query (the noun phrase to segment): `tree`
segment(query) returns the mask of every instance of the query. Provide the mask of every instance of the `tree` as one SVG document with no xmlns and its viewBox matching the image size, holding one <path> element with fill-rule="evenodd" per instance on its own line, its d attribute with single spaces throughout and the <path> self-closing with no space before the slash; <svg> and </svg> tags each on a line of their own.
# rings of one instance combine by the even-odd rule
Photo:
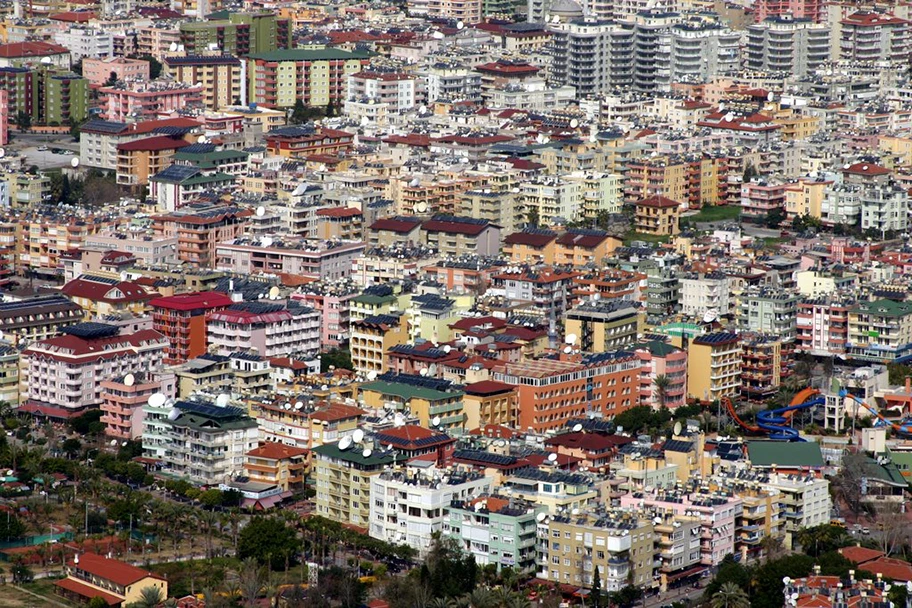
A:
<svg viewBox="0 0 912 608">
<path fill-rule="evenodd" d="M 255 606 L 257 598 L 264 585 L 266 574 L 264 567 L 259 564 L 255 558 L 247 558 L 242 562 L 242 566 L 238 574 L 240 590 L 245 605 L 251 607 Z"/>
<path fill-rule="evenodd" d="M 765 225 L 770 228 L 778 228 L 785 220 L 787 216 L 785 211 L 781 208 L 777 207 L 767 212 L 764 221 Z"/>
<path fill-rule="evenodd" d="M 238 548 L 237 552 L 240 559 L 251 557 L 255 559 L 261 564 L 268 564 L 272 570 L 281 570 L 286 564 L 293 565 L 296 561 L 297 554 L 301 547 L 301 543 L 294 529 L 287 526 L 283 520 L 276 518 L 258 516 L 253 518 L 241 531 L 238 537 Z"/>
<path fill-rule="evenodd" d="M 539 227 L 541 219 L 539 209 L 536 207 L 532 207 L 527 210 L 526 214 L 526 223 L 528 227 L 535 228 Z"/>
<path fill-rule="evenodd" d="M 31 128 L 32 124 L 32 119 L 30 114 L 21 110 L 17 112 L 16 119 L 16 124 L 18 128 L 22 131 L 27 131 Z"/>
<path fill-rule="evenodd" d="M 131 58 L 147 61 L 150 65 L 150 79 L 154 80 L 160 77 L 163 67 L 161 62 L 151 55 L 147 54 L 135 55 Z"/>
<path fill-rule="evenodd" d="M 201 493 L 199 500 L 203 506 L 211 509 L 222 504 L 222 491 L 217 488 L 211 488 Z"/>
<path fill-rule="evenodd" d="M 643 589 L 629 585 L 628 585 L 611 594 L 611 602 L 622 607 L 631 607 L 643 596 Z"/>
<path fill-rule="evenodd" d="M 295 103 L 288 121 L 292 124 L 305 124 L 309 119 L 309 117 L 306 106 L 304 104 L 302 99 L 298 98 Z"/>
<path fill-rule="evenodd" d="M 733 583 L 725 583 L 718 592 L 715 593 L 710 602 L 711 608 L 750 608 L 751 604 L 748 594 L 740 587 Z"/>
<path fill-rule="evenodd" d="M 337 369 L 341 369 L 354 370 L 353 364 L 351 358 L 350 352 L 343 349 L 335 348 L 325 353 L 321 354 L 320 358 L 321 362 L 321 372 L 326 373 L 330 371 L 330 366 L 333 366 Z"/>
<path fill-rule="evenodd" d="M 439 532 L 434 532 L 432 536 L 431 544 L 425 562 L 420 571 L 422 583 L 427 586 L 433 597 L 457 597 L 470 592 L 476 587 L 478 576 L 478 569 L 473 554 L 463 554 L 460 546 L 450 537 L 443 538 Z"/>
<path fill-rule="evenodd" d="M 20 557 L 14 564 L 11 569 L 11 573 L 14 584 L 19 584 L 31 582 L 33 579 L 33 574 L 30 568 L 24 563 Z"/>
<path fill-rule="evenodd" d="M 8 513 L 6 517 L 0 516 L 0 538 L 4 542 L 8 542 L 19 539 L 25 536 L 26 532 L 26 526 L 21 522 L 17 516 Z"/>
<path fill-rule="evenodd" d="M 590 606 L 593 608 L 600 608 L 601 604 L 601 596 L 602 592 L 599 567 L 596 565 L 593 572 L 592 578 L 592 582 L 590 590 Z"/>
<path fill-rule="evenodd" d="M 127 605 L 127 608 L 155 608 L 164 601 L 165 597 L 162 591 L 159 587 L 152 586 L 148 586 L 140 589 L 140 597 L 138 600 Z"/>
<path fill-rule="evenodd" d="M 108 87 L 115 85 L 119 79 L 115 71 L 111 71 L 107 80 L 103 84 L 103 86 Z"/>
<path fill-rule="evenodd" d="M 658 374 L 653 380 L 654 389 L 656 400 L 660 408 L 666 408 L 667 392 L 670 385 L 670 380 L 666 374 Z"/>
<path fill-rule="evenodd" d="M 96 596 L 91 598 L 87 604 L 87 608 L 107 608 L 107 602 L 102 596 Z"/>
</svg>

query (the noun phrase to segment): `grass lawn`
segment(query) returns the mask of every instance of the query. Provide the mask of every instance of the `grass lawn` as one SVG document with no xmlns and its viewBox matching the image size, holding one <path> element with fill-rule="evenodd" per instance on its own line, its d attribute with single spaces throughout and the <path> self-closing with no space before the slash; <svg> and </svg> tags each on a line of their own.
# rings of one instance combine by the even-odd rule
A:
<svg viewBox="0 0 912 608">
<path fill-rule="evenodd" d="M 631 231 L 625 235 L 623 240 L 625 245 L 629 245 L 632 241 L 643 241 L 649 243 L 666 243 L 669 241 L 669 237 L 656 235 L 637 233 L 639 232 Z"/>
<path fill-rule="evenodd" d="M 58 604 L 36 598 L 9 585 L 0 586 L 0 608 L 23 608 L 52 607 L 57 608 Z M 61 604 L 66 603 L 61 599 L 56 600 Z"/>
<path fill-rule="evenodd" d="M 692 223 L 713 222 L 737 220 L 739 218 L 741 209 L 736 205 L 720 205 L 718 206 L 708 206 L 701 209 L 696 214 L 683 216 L 681 221 L 686 221 Z"/>
</svg>

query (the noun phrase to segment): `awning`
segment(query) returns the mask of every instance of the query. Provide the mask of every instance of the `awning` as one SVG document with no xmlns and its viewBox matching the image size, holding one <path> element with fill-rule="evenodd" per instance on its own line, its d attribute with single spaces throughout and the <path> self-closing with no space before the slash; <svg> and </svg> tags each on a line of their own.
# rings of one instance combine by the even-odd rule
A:
<svg viewBox="0 0 912 608">
<path fill-rule="evenodd" d="M 244 508 L 250 508 L 262 510 L 270 509 L 283 500 L 293 495 L 290 491 L 286 491 L 279 494 L 259 499 L 255 499 L 245 498 L 240 505 Z"/>
<path fill-rule="evenodd" d="M 84 598 L 88 601 L 95 597 L 101 597 L 110 606 L 119 606 L 124 600 L 114 595 L 105 592 L 71 578 L 66 578 L 56 582 L 55 586 Z"/>
<path fill-rule="evenodd" d="M 708 569 L 704 566 L 695 566 L 684 571 L 668 575 L 667 578 L 668 582 L 674 582 L 681 579 L 701 574 Z"/>
</svg>

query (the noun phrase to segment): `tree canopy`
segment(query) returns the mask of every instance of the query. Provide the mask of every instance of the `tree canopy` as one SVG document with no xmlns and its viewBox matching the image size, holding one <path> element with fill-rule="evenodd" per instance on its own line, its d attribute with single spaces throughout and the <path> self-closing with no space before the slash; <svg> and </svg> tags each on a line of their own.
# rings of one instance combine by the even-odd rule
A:
<svg viewBox="0 0 912 608">
<path fill-rule="evenodd" d="M 288 526 L 281 519 L 259 516 L 253 518 L 240 532 L 237 546 L 238 558 L 243 559 L 252 557 L 262 564 L 268 564 L 272 570 L 280 570 L 286 566 L 296 563 L 297 555 L 301 548 L 301 541 L 297 536 L 296 531 Z"/>
</svg>

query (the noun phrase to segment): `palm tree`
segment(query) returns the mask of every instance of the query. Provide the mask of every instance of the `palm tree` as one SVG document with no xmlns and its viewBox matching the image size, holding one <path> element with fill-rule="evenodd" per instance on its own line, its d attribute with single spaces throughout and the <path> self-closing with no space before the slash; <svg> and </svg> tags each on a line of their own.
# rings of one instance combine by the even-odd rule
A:
<svg viewBox="0 0 912 608">
<path fill-rule="evenodd" d="M 727 582 L 722 585 L 719 590 L 712 596 L 710 604 L 712 608 L 750 608 L 750 600 L 748 594 L 739 586 L 732 582 Z"/>
<path fill-rule="evenodd" d="M 448 602 L 448 608 L 471 608 L 471 601 L 470 596 L 467 594 L 458 597 L 450 598 Z"/>
<path fill-rule="evenodd" d="M 660 409 L 666 407 L 667 395 L 668 389 L 671 383 L 667 375 L 663 374 L 659 374 L 653 379 L 653 383 L 655 391 L 655 399 Z"/>
<path fill-rule="evenodd" d="M 511 595 L 511 596 L 506 604 L 505 604 L 504 608 L 531 608 L 531 601 L 525 596 L 521 594 L 518 593 Z"/>
<path fill-rule="evenodd" d="M 472 608 L 495 608 L 496 604 L 496 598 L 489 590 L 482 587 L 478 587 L 469 594 L 469 598 Z"/>
<path fill-rule="evenodd" d="M 426 606 L 426 608 L 451 608 L 447 600 L 443 598 L 433 598 Z"/>
<path fill-rule="evenodd" d="M 140 598 L 136 601 L 130 604 L 128 608 L 156 608 L 165 599 L 161 589 L 158 587 L 148 586 L 141 589 L 140 594 Z"/>
</svg>

